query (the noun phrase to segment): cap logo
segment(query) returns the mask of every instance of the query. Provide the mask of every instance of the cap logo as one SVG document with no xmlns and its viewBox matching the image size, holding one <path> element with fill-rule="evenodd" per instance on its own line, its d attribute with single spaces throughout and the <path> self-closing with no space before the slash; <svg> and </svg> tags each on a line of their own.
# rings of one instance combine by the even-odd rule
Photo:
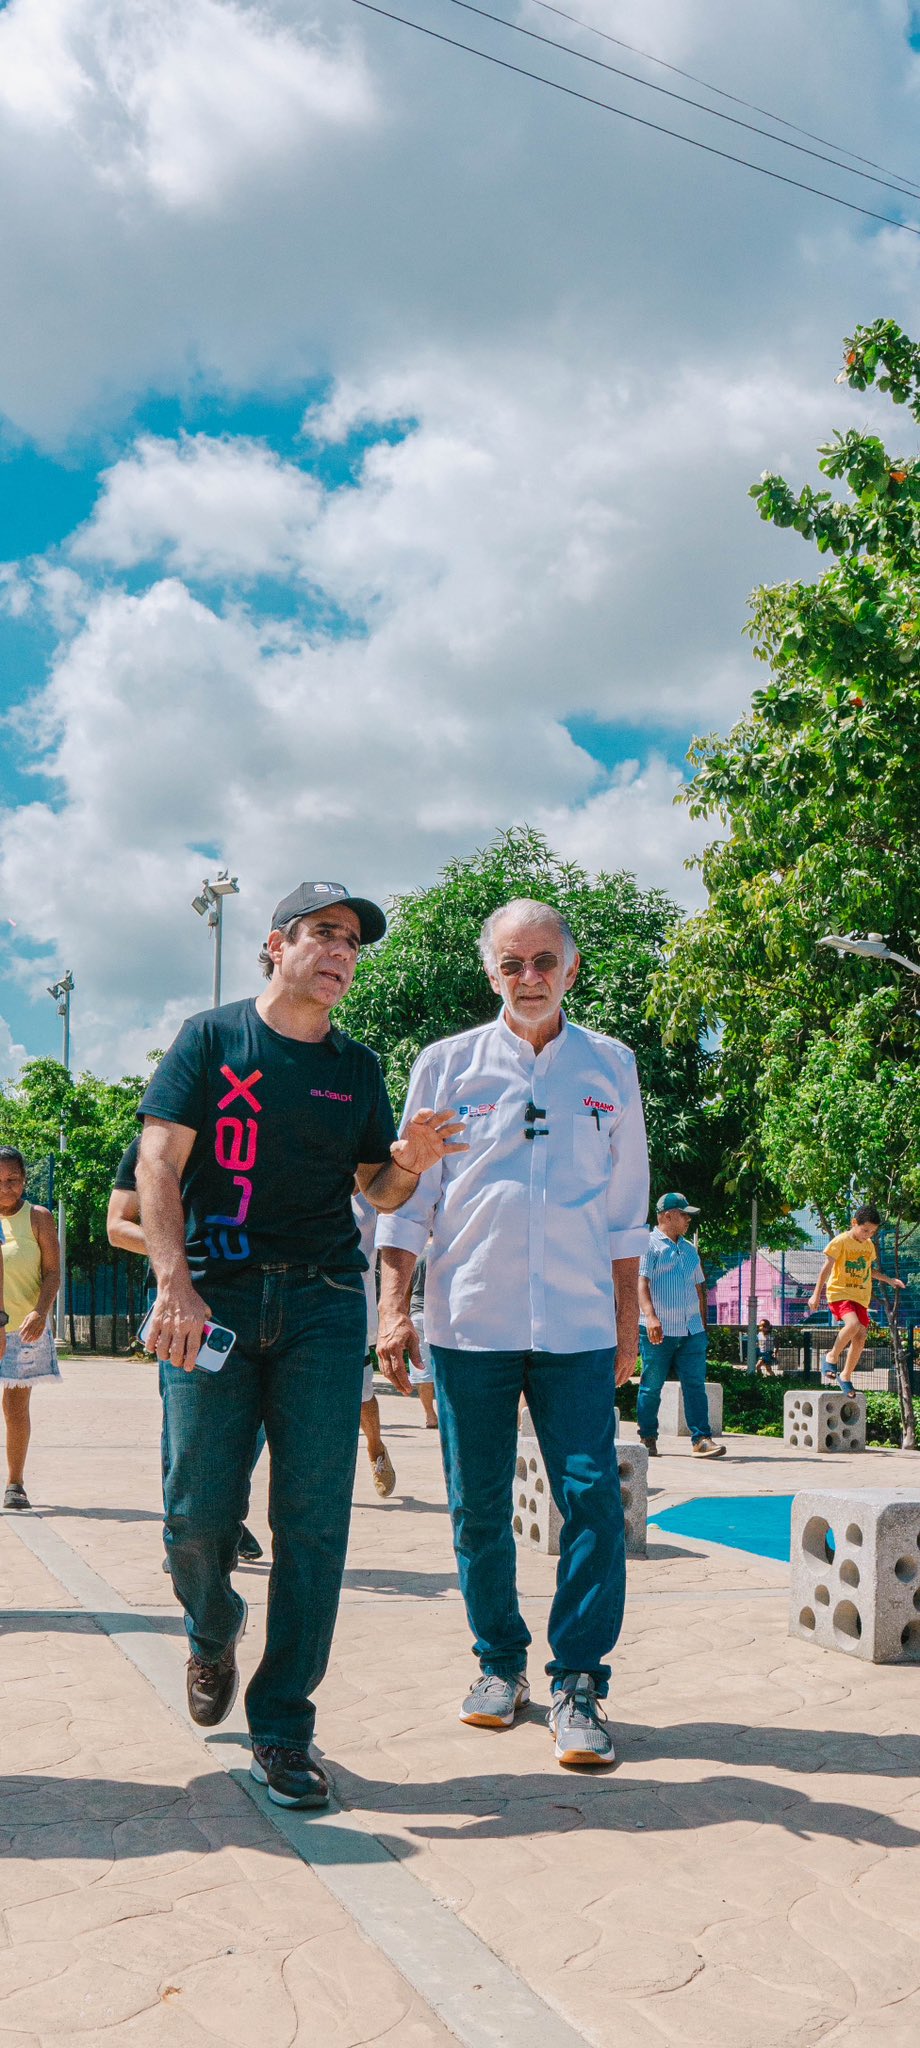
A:
<svg viewBox="0 0 920 2048">
<path fill-rule="evenodd" d="M 319 894 L 329 894 L 344 893 L 343 885 L 326 882 L 316 882 L 311 885 L 314 893 Z"/>
</svg>

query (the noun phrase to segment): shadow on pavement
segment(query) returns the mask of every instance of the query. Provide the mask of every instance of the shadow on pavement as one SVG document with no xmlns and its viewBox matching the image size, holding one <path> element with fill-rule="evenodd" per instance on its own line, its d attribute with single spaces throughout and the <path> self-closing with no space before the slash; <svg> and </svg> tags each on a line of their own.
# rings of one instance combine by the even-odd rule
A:
<svg viewBox="0 0 920 2048">
<path fill-rule="evenodd" d="M 415 1594 L 421 1599 L 434 1598 L 459 1589 L 456 1572 L 429 1572 L 388 1568 L 346 1568 L 343 1583 L 345 1589 L 397 1595 Z"/>
<path fill-rule="evenodd" d="M 34 1501 L 33 1508 L 43 1517 L 75 1518 L 96 1521 L 111 1521 L 120 1523 L 143 1522 L 163 1523 L 163 1511 L 150 1511 L 137 1508 L 108 1507 L 95 1505 L 82 1508 L 70 1505 L 58 1505 Z"/>
<path fill-rule="evenodd" d="M 113 1635 L 139 1632 L 184 1635 L 184 1625 L 181 1615 L 175 1609 L 161 1613 L 147 1611 L 111 1612 L 81 1608 L 77 1609 L 27 1610 L 8 1610 L 0 1614 L 0 1638 L 7 1634 L 100 1631 Z"/>
</svg>

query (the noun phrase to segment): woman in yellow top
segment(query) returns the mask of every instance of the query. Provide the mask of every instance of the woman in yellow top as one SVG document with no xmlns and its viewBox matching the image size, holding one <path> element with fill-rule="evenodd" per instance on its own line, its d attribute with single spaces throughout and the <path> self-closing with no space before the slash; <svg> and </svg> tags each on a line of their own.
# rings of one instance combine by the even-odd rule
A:
<svg viewBox="0 0 920 2048">
<path fill-rule="evenodd" d="M 60 1257 L 56 1229 L 50 1211 L 25 1200 L 26 1168 L 22 1154 L 13 1147 L 0 1147 L 0 1238 L 2 1242 L 3 1304 L 5 1348 L 0 1363 L 9 1480 L 3 1499 L 4 1509 L 23 1510 L 31 1506 L 24 1486 L 24 1472 L 31 1431 L 30 1398 L 32 1384 L 41 1379 L 59 1380 L 60 1376 L 48 1316 L 60 1283 Z"/>
<path fill-rule="evenodd" d="M 850 1229 L 833 1238 L 827 1246 L 823 1266 L 808 1306 L 813 1312 L 819 1308 L 822 1291 L 826 1283 L 828 1304 L 832 1318 L 841 1326 L 832 1346 L 826 1354 L 821 1376 L 833 1383 L 841 1353 L 849 1346 L 846 1364 L 838 1379 L 841 1386 L 852 1388 L 854 1371 L 865 1345 L 873 1286 L 875 1282 L 900 1290 L 905 1286 L 901 1280 L 880 1273 L 874 1240 L 881 1223 L 880 1212 L 872 1205 L 863 1205 L 855 1210 Z"/>
</svg>

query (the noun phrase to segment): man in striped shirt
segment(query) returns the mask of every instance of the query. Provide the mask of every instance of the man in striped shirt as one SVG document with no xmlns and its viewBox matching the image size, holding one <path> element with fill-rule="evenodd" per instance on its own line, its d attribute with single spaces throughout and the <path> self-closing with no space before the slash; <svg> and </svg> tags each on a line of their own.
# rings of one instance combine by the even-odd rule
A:
<svg viewBox="0 0 920 2048">
<path fill-rule="evenodd" d="M 695 1455 L 710 1457 L 724 1456 L 724 1445 L 712 1442 L 706 1383 L 705 1278 L 696 1247 L 685 1241 L 692 1217 L 699 1213 L 682 1194 L 672 1192 L 659 1197 L 656 1223 L 640 1261 L 639 1276 L 640 1336 L 642 1371 L 637 1406 L 638 1435 L 652 1456 L 656 1456 L 661 1390 L 672 1365 L 676 1366 L 683 1394 L 685 1413 Z"/>
</svg>

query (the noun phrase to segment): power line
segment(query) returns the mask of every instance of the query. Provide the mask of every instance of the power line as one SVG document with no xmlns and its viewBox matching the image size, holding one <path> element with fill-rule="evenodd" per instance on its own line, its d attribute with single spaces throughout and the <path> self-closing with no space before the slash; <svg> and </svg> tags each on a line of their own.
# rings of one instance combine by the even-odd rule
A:
<svg viewBox="0 0 920 2048">
<path fill-rule="evenodd" d="M 675 130 L 554 80 L 375 4 L 373 0 L 351 0 L 353 4 L 380 17 L 406 27 L 442 44 L 475 56 L 509 73 L 529 79 L 572 99 L 617 116 L 651 131 L 678 140 L 709 155 L 747 168 L 774 181 L 827 200 L 845 209 L 888 226 L 920 237 L 920 228 L 867 208 L 844 198 Z"/>
<path fill-rule="evenodd" d="M 838 158 L 775 134 L 756 125 L 640 76 L 631 71 L 606 62 L 557 39 L 542 35 L 476 4 L 471 0 L 449 0 L 453 5 L 545 46 L 573 57 L 580 61 L 637 84 L 643 88 L 700 111 L 712 118 L 725 122 L 768 140 L 777 145 L 826 163 L 846 173 L 884 187 L 911 199 L 918 198 L 920 194 L 902 183 L 894 183 L 888 178 L 839 162 Z"/>
<path fill-rule="evenodd" d="M 788 120 L 778 114 L 714 84 L 656 55 L 631 44 L 551 3 L 551 0 L 530 0 L 532 4 L 569 22 L 586 32 L 627 51 L 715 94 L 781 125 L 813 142 L 817 142 L 889 176 L 916 191 L 917 182 L 891 170 L 878 162 Z"/>
</svg>

